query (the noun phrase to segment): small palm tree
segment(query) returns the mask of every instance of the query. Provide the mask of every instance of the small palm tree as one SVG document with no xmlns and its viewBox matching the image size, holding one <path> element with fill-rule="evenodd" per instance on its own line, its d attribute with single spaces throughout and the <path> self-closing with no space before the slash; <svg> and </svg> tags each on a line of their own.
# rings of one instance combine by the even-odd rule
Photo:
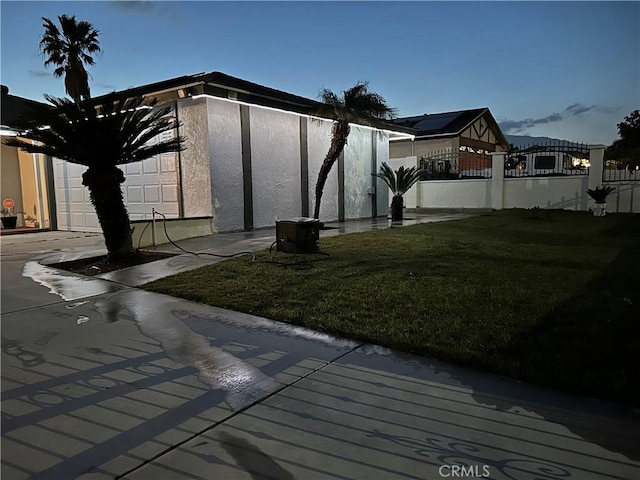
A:
<svg viewBox="0 0 640 480">
<path fill-rule="evenodd" d="M 369 91 L 368 82 L 359 82 L 354 86 L 344 92 L 341 98 L 329 89 L 323 89 L 319 96 L 322 101 L 323 105 L 314 113 L 321 117 L 333 118 L 331 144 L 328 152 L 320 168 L 315 189 L 315 197 L 314 218 L 319 218 L 322 195 L 330 171 L 343 150 L 350 132 L 350 123 L 358 123 L 371 126 L 376 126 L 383 120 L 394 118 L 395 110 L 387 105 L 385 99 L 377 93 Z"/>
<path fill-rule="evenodd" d="M 601 204 L 606 203 L 606 198 L 609 194 L 615 190 L 615 188 L 610 186 L 602 187 L 597 186 L 593 189 L 587 189 L 586 191 L 589 195 L 594 201 L 596 203 Z"/>
<path fill-rule="evenodd" d="M 159 154 L 183 150 L 184 138 L 178 137 L 150 144 L 150 140 L 162 133 L 175 129 L 177 124 L 174 118 L 167 116 L 172 107 L 154 108 L 156 100 L 147 101 L 142 97 L 119 99 L 112 95 L 96 108 L 86 104 L 87 108 L 80 109 L 70 100 L 57 98 L 45 95 L 46 100 L 54 106 L 39 104 L 32 107 L 32 115 L 27 119 L 15 123 L 11 126 L 20 130 L 20 136 L 31 141 L 14 138 L 4 143 L 27 152 L 44 154 L 88 167 L 83 176 L 83 185 L 87 186 L 101 226 L 108 252 L 108 261 L 116 261 L 134 253 L 128 213 L 124 203 L 120 185 L 125 179 L 123 172 L 118 166 L 147 159 Z"/>
<path fill-rule="evenodd" d="M 421 171 L 416 167 L 406 168 L 402 166 L 394 172 L 385 161 L 381 166 L 381 172 L 374 174 L 377 177 L 381 178 L 389 187 L 393 194 L 391 207 L 392 217 L 392 221 L 401 221 L 403 218 L 403 196 L 420 178 Z"/>
<path fill-rule="evenodd" d="M 60 23 L 60 29 L 48 18 L 42 18 L 45 31 L 40 42 L 40 51 L 46 58 L 44 65 L 47 66 L 51 64 L 57 67 L 53 73 L 56 78 L 64 75 L 65 90 L 78 106 L 81 100 L 90 98 L 90 90 L 87 72 L 83 64 L 94 65 L 94 58 L 90 55 L 101 52 L 98 39 L 99 32 L 89 23 L 85 21 L 76 22 L 75 16 L 60 15 L 58 19 Z"/>
</svg>

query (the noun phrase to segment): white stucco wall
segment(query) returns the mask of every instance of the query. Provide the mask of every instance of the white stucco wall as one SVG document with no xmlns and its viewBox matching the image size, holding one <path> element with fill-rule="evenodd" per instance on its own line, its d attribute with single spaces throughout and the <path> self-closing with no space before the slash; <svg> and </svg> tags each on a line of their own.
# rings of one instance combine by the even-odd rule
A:
<svg viewBox="0 0 640 480">
<path fill-rule="evenodd" d="M 454 138 L 442 139 L 418 139 L 414 140 L 414 144 L 413 155 L 419 158 L 424 157 L 428 157 L 448 151 L 458 151 L 459 139 L 455 136 Z"/>
<path fill-rule="evenodd" d="M 240 115 L 240 106 L 234 103 L 207 98 L 208 124 L 208 143 L 210 151 L 210 181 L 213 222 L 212 231 L 218 232 L 244 229 L 244 200 L 242 157 L 242 145 Z"/>
<path fill-rule="evenodd" d="M 178 102 L 178 117 L 181 123 L 180 134 L 186 138 L 186 149 L 180 154 L 181 162 L 183 206 L 185 218 L 212 215 L 210 167 L 210 150 L 209 139 L 210 135 L 207 116 L 207 103 L 205 99 L 195 100 L 189 98 Z"/>
<path fill-rule="evenodd" d="M 369 195 L 368 190 L 372 184 L 371 176 L 372 170 L 371 164 L 372 148 L 372 131 L 368 129 L 352 126 L 344 152 L 344 165 L 345 187 L 344 191 L 345 219 L 371 217 L 372 205 L 372 196 Z"/>
<path fill-rule="evenodd" d="M 458 147 L 458 143 L 457 139 L 448 138 L 442 139 L 434 138 L 432 139 L 398 140 L 390 142 L 390 158 L 401 158 L 411 156 L 415 156 L 419 158 L 423 156 L 427 157 L 445 151 L 456 151 Z"/>
<path fill-rule="evenodd" d="M 468 180 L 457 180 L 449 181 L 434 180 L 417 182 L 417 207 L 422 208 L 491 208 L 491 179 L 470 179 Z"/>
<path fill-rule="evenodd" d="M 588 185 L 588 176 L 543 177 L 515 178 L 505 178 L 503 194 L 503 208 L 532 208 L 537 206 L 544 209 L 588 210 L 588 196 L 586 192 Z"/>
<path fill-rule="evenodd" d="M 574 177 L 550 177 L 508 178 L 503 181 L 503 201 L 502 208 L 528 208 L 539 207 L 545 209 L 562 209 L 580 211 L 586 211 L 593 207 L 593 202 L 586 193 L 588 180 L 587 176 L 576 176 Z M 417 207 L 424 208 L 492 208 L 492 179 L 474 179 L 473 180 L 427 181 L 417 183 Z M 609 182 L 605 183 L 617 189 L 607 198 L 607 211 L 613 213 L 640 213 L 640 182 Z M 411 195 L 405 195 L 405 205 L 409 208 L 413 208 Z"/>
<path fill-rule="evenodd" d="M 640 181 L 634 181 L 632 182 L 610 182 L 604 183 L 604 185 L 613 187 L 616 189 L 607 198 L 607 206 L 606 208 L 608 212 L 629 213 L 640 213 Z"/>
<path fill-rule="evenodd" d="M 299 116 L 293 114 L 254 107 L 250 107 L 250 114 L 252 163 L 253 219 L 255 228 L 274 226 L 276 219 L 283 219 L 301 216 L 300 147 Z"/>
<path fill-rule="evenodd" d="M 309 189 L 309 197 L 310 215 L 312 215 L 315 204 L 315 188 L 320 168 L 330 146 L 331 134 L 331 121 L 314 121 L 310 120 L 308 123 L 308 155 L 309 163 L 308 167 Z M 336 162 L 329 174 L 323 192 L 320 211 L 320 221 L 334 221 L 338 219 L 338 162 Z"/>
</svg>

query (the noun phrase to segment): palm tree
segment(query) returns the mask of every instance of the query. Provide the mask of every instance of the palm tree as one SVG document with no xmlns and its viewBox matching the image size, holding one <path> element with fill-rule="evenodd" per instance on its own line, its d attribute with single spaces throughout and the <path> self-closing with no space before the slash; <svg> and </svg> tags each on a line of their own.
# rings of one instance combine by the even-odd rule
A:
<svg viewBox="0 0 640 480">
<path fill-rule="evenodd" d="M 81 100 L 90 98 L 90 90 L 87 72 L 83 64 L 94 65 L 94 60 L 91 54 L 101 52 L 98 39 L 99 32 L 89 23 L 85 21 L 76 22 L 75 16 L 60 15 L 58 19 L 60 23 L 60 29 L 48 18 L 42 18 L 45 31 L 40 42 L 40 52 L 47 57 L 44 64 L 46 66 L 52 64 L 57 67 L 53 73 L 56 78 L 64 75 L 65 90 L 78 106 Z"/>
<path fill-rule="evenodd" d="M 395 116 L 395 110 L 387 105 L 385 99 L 377 93 L 369 91 L 368 82 L 361 81 L 343 93 L 341 98 L 329 89 L 321 90 L 319 97 L 322 101 L 323 105 L 313 113 L 318 116 L 334 119 L 331 132 L 332 134 L 330 148 L 321 166 L 315 189 L 315 197 L 314 218 L 318 220 L 323 190 L 328 176 L 333 166 L 343 150 L 350 132 L 350 123 L 356 123 L 373 126 L 378 125 L 381 121 L 390 119 Z"/>
<path fill-rule="evenodd" d="M 118 100 L 115 95 L 110 95 L 96 108 L 90 105 L 81 109 L 68 99 L 62 99 L 45 95 L 46 100 L 54 107 L 42 104 L 32 106 L 33 114 L 11 126 L 21 131 L 20 136 L 31 141 L 14 138 L 4 143 L 27 152 L 44 154 L 88 167 L 83 176 L 83 184 L 89 189 L 90 197 L 102 229 L 108 254 L 108 261 L 113 262 L 134 254 L 128 213 L 124 204 L 121 184 L 125 179 L 123 172 L 118 166 L 147 159 L 159 154 L 184 150 L 184 138 L 178 136 L 171 139 L 149 144 L 150 140 L 164 132 L 171 131 L 177 127 L 176 119 L 168 116 L 171 106 L 154 108 L 156 100 L 147 101 L 142 96 Z"/>
<path fill-rule="evenodd" d="M 389 187 L 393 194 L 391 207 L 392 217 L 392 221 L 399 221 L 403 220 L 403 195 L 420 179 L 421 171 L 416 167 L 405 168 L 404 166 L 400 166 L 399 169 L 394 172 L 385 161 L 381 166 L 381 172 L 373 174 L 382 179 Z"/>
</svg>

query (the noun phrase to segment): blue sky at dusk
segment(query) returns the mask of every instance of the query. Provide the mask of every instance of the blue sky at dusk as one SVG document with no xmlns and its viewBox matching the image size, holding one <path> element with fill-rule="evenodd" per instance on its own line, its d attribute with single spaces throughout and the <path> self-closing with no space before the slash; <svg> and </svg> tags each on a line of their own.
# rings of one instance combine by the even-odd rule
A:
<svg viewBox="0 0 640 480">
<path fill-rule="evenodd" d="M 64 12 L 90 22 L 99 30 L 103 53 L 96 58 L 96 66 L 89 68 L 93 96 L 199 72 L 219 71 L 277 89 L 314 99 L 323 87 L 339 92 L 364 79 L 404 116 L 488 106 L 507 134 L 545 136 L 592 143 L 611 143 L 617 136 L 616 124 L 640 105 L 640 2 L 160 2 L 35 2 L 1 1 L 1 81 L 16 95 L 41 100 L 44 93 L 64 96 L 63 80 L 52 77 L 52 69 L 46 69 L 37 47 L 43 31 L 41 16 L 53 19 Z"/>
</svg>

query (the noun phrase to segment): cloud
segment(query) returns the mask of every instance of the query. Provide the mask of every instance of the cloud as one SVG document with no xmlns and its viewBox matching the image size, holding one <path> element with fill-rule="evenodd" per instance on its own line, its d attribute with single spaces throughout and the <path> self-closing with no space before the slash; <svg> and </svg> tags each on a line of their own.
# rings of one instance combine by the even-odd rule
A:
<svg viewBox="0 0 640 480">
<path fill-rule="evenodd" d="M 155 7 L 154 3 L 150 1 L 140 1 L 120 0 L 116 0 L 109 3 L 113 6 L 113 7 L 122 11 L 128 12 L 139 13 L 147 13 L 153 11 Z"/>
<path fill-rule="evenodd" d="M 614 113 L 621 109 L 621 107 L 609 107 L 596 105 L 586 106 L 579 103 L 575 103 L 568 106 L 560 113 L 554 113 L 545 117 L 537 118 L 528 118 L 520 120 L 514 120 L 506 119 L 498 123 L 505 134 L 514 133 L 519 133 L 531 127 L 541 124 L 546 124 L 554 122 L 558 122 L 563 120 L 590 112 L 606 113 L 607 114 Z"/>
<path fill-rule="evenodd" d="M 53 74 L 51 72 L 43 71 L 41 71 L 29 70 L 29 74 L 33 76 L 42 78 L 43 77 L 49 77 Z"/>
<path fill-rule="evenodd" d="M 114 91 L 118 88 L 114 85 L 101 83 L 99 82 L 94 85 L 99 89 L 110 91 Z"/>
<path fill-rule="evenodd" d="M 138 14 L 145 15 L 150 14 L 166 20 L 170 20 L 174 22 L 178 21 L 182 21 L 186 18 L 178 11 L 174 11 L 166 7 L 167 2 L 161 2 L 164 4 L 157 4 L 159 2 L 138 0 L 134 1 L 128 0 L 113 0 L 108 3 L 113 7 L 123 13 L 130 14 Z"/>
<path fill-rule="evenodd" d="M 586 106 L 578 103 L 574 103 L 566 108 L 564 112 L 572 116 L 579 115 L 591 111 L 595 111 L 601 113 L 614 113 L 621 109 L 621 107 L 608 107 L 596 105 Z"/>
<path fill-rule="evenodd" d="M 565 111 L 566 112 L 571 115 L 577 115 L 588 112 L 589 111 L 593 109 L 593 106 L 589 107 L 582 105 L 578 103 L 574 103 L 566 108 Z"/>
<path fill-rule="evenodd" d="M 501 129 L 506 133 L 511 133 L 520 132 L 530 127 L 540 124 L 546 124 L 563 120 L 562 114 L 554 113 L 545 117 L 535 119 L 531 118 L 520 120 L 506 120 L 499 123 Z"/>
</svg>

